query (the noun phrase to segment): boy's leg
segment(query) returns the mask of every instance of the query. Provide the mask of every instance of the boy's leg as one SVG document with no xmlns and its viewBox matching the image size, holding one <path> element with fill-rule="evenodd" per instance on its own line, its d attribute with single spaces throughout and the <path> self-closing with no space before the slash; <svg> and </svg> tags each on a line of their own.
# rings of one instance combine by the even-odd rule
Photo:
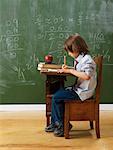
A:
<svg viewBox="0 0 113 150">
<path fill-rule="evenodd" d="M 54 94 L 54 95 L 52 99 L 52 109 L 51 118 L 51 122 L 57 125 L 58 127 L 56 131 L 55 129 L 55 135 L 58 136 L 63 136 L 63 128 L 64 112 L 64 100 L 80 99 L 78 95 L 73 91 L 62 89 L 58 91 Z"/>
</svg>

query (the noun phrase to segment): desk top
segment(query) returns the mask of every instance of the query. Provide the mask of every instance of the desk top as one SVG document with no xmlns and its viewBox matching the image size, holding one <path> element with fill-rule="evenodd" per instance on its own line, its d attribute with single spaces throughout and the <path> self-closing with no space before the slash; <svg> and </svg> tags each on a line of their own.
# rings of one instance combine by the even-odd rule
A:
<svg viewBox="0 0 113 150">
<path fill-rule="evenodd" d="M 44 69 L 40 70 L 41 75 L 42 74 L 49 75 L 51 75 L 55 76 L 53 75 L 58 76 L 67 76 L 72 74 L 66 73 L 59 73 L 56 71 L 55 70 L 51 71 L 49 70 L 48 72 L 48 69 Z"/>
</svg>

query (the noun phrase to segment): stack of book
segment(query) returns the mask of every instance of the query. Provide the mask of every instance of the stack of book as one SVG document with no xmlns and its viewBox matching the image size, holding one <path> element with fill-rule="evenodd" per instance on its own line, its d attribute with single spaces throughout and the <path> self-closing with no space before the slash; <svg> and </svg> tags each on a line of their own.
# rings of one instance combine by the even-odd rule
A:
<svg viewBox="0 0 113 150">
<path fill-rule="evenodd" d="M 38 69 L 39 71 L 48 72 L 57 72 L 59 68 L 60 70 L 62 67 L 62 65 L 52 64 L 47 64 L 44 62 L 40 62 L 38 65 Z M 74 69 L 74 67 L 72 66 L 67 66 L 68 69 Z"/>
<path fill-rule="evenodd" d="M 47 64 L 43 62 L 40 62 L 38 65 L 38 70 L 40 71 L 44 71 L 57 72 L 57 70 L 62 68 L 62 65 L 52 64 Z"/>
</svg>

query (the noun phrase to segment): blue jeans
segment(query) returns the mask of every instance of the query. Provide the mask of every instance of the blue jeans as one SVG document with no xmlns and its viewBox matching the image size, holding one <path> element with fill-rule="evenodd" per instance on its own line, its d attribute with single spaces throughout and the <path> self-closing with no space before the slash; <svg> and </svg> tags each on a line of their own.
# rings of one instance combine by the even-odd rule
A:
<svg viewBox="0 0 113 150">
<path fill-rule="evenodd" d="M 64 88 L 60 89 L 53 95 L 52 100 L 52 104 L 51 119 L 51 123 L 55 125 L 56 124 L 62 124 L 63 126 L 64 122 L 64 100 L 69 100 L 67 101 L 75 99 L 77 100 L 81 100 L 80 99 L 78 95 L 75 91 L 71 90 L 63 89 Z"/>
</svg>

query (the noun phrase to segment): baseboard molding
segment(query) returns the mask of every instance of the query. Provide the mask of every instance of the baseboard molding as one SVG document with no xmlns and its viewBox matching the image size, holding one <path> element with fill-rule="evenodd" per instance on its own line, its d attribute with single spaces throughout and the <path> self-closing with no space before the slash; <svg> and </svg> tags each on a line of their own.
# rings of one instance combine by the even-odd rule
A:
<svg viewBox="0 0 113 150">
<path fill-rule="evenodd" d="M 33 104 L 35 105 L 27 104 L 26 105 L 24 104 L 25 105 L 20 104 L 16 105 L 12 104 L 14 105 L 0 105 L 0 111 L 31 111 L 42 110 L 46 110 L 46 105 L 44 104 L 35 104 L 37 105 Z"/>
<path fill-rule="evenodd" d="M 34 105 L 36 104 L 33 105 L 29 104 L 31 105 L 26 104 L 28 105 L 0 105 L 0 111 L 33 111 L 44 110 L 45 112 L 46 108 L 46 105 L 44 104 L 38 104 Z M 100 104 L 100 110 L 113 110 L 113 104 Z"/>
<path fill-rule="evenodd" d="M 100 104 L 100 110 L 113 110 L 113 104 Z"/>
</svg>

